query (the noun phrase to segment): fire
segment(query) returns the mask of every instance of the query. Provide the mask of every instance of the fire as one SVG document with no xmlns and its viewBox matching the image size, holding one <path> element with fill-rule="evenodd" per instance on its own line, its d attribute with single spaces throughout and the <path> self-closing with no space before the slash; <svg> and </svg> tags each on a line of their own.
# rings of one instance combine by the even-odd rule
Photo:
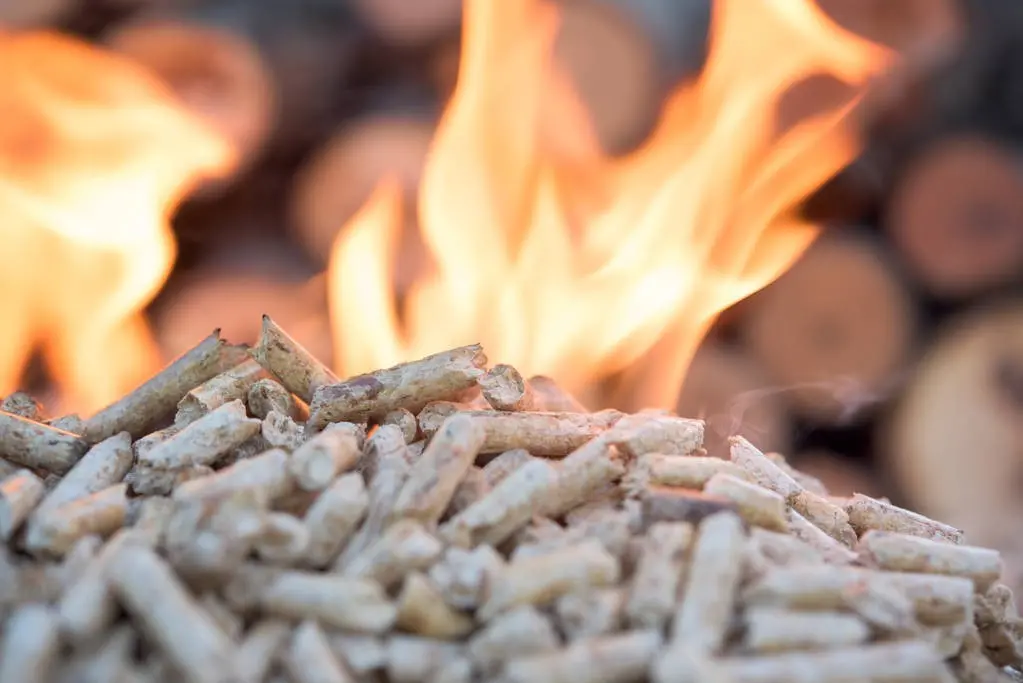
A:
<svg viewBox="0 0 1023 683">
<path fill-rule="evenodd" d="M 39 349 L 57 381 L 62 408 L 90 413 L 119 397 L 158 370 L 163 361 L 140 312 L 166 280 L 176 253 L 167 217 L 197 180 L 227 171 L 235 153 L 203 125 L 192 119 L 158 80 L 127 61 L 68 37 L 46 32 L 0 33 L 0 112 L 0 289 L 0 393 L 16 389 L 30 355 Z"/>
<path fill-rule="evenodd" d="M 859 146 L 850 117 L 869 80 L 888 65 L 892 53 L 833 24 L 810 0 L 767 2 L 717 0 L 708 64 L 699 80 L 674 92 L 654 133 L 643 147 L 621 159 L 599 154 L 587 119 L 569 87 L 552 72 L 550 56 L 558 20 L 552 7 L 540 0 L 466 0 L 462 65 L 456 91 L 441 123 L 428 158 L 420 196 L 420 227 L 433 267 L 416 282 L 398 311 L 392 282 L 403 208 L 396 187 L 386 182 L 336 239 L 329 274 L 337 369 L 344 374 L 359 373 L 473 341 L 481 341 L 491 356 L 531 374 L 549 374 L 574 391 L 598 379 L 625 371 L 621 404 L 673 407 L 687 365 L 710 323 L 721 310 L 768 284 L 801 255 L 818 231 L 793 214 L 798 203 L 856 156 Z M 827 95 L 827 104 L 795 117 L 789 112 L 805 93 Z"/>
</svg>

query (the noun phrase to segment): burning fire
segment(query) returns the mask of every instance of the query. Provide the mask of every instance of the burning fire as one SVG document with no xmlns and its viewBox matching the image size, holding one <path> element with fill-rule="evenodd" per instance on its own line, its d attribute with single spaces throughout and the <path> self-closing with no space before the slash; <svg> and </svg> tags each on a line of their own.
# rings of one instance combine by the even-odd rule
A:
<svg viewBox="0 0 1023 683">
<path fill-rule="evenodd" d="M 39 349 L 57 380 L 62 408 L 90 413 L 134 388 L 161 366 L 163 361 L 140 312 L 166 280 L 176 253 L 168 222 L 170 213 L 198 180 L 225 172 L 234 161 L 234 152 L 220 139 L 188 115 L 159 81 L 128 61 L 53 32 L 5 33 L 0 29 L 0 112 L 0 292 L 0 393 L 16 389 L 30 355 Z"/>
<path fill-rule="evenodd" d="M 420 194 L 420 227 L 433 269 L 416 281 L 398 312 L 393 284 L 403 208 L 396 185 L 384 182 L 335 242 L 329 273 L 336 362 L 345 376 L 480 340 L 491 356 L 531 374 L 548 374 L 575 391 L 598 379 L 624 371 L 622 405 L 673 407 L 686 367 L 710 323 L 721 310 L 768 284 L 800 256 L 818 232 L 793 214 L 798 203 L 855 157 L 859 147 L 850 116 L 869 80 L 891 62 L 890 51 L 836 26 L 809 0 L 717 0 L 708 65 L 698 81 L 681 88 L 668 101 L 657 129 L 642 149 L 617 160 L 599 154 L 584 110 L 562 78 L 549 76 L 557 19 L 554 8 L 540 0 L 467 0 L 462 64 L 457 87 L 430 151 Z M 817 107 L 791 115 L 808 92 Z"/>
</svg>

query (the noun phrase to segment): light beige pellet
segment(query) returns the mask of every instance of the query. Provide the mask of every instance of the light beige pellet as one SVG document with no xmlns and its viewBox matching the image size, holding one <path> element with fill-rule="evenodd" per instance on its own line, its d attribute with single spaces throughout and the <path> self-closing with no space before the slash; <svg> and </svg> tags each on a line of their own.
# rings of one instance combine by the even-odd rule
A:
<svg viewBox="0 0 1023 683">
<path fill-rule="evenodd" d="M 283 651 L 292 631 L 291 624 L 283 620 L 269 618 L 260 620 L 250 628 L 239 645 L 236 654 L 236 666 L 239 679 L 245 682 L 264 681 L 274 662 Z"/>
<path fill-rule="evenodd" d="M 709 495 L 720 497 L 733 503 L 740 514 L 749 524 L 783 532 L 788 530 L 785 499 L 775 492 L 731 475 L 722 472 L 713 476 L 704 487 L 704 492 Z"/>
<path fill-rule="evenodd" d="M 397 609 L 387 596 L 380 584 L 368 579 L 357 579 L 331 574 L 322 574 L 293 571 L 278 574 L 263 591 L 260 597 L 260 605 L 269 614 L 294 619 L 315 619 L 326 626 L 364 633 L 383 633 L 392 627 L 396 619 Z"/>
<path fill-rule="evenodd" d="M 426 576 L 418 572 L 412 572 L 405 577 L 401 590 L 397 598 L 397 616 L 396 625 L 404 631 L 428 637 L 444 639 L 456 639 L 466 635 L 472 631 L 474 625 L 471 618 L 455 610 L 446 604 L 440 591 Z"/>
<path fill-rule="evenodd" d="M 473 670 L 471 662 L 465 656 L 457 656 L 442 664 L 439 668 L 432 672 L 426 683 L 473 683 Z"/>
<path fill-rule="evenodd" d="M 685 523 L 658 523 L 651 526 L 642 542 L 642 551 L 630 585 L 629 594 L 624 613 L 631 626 L 661 628 L 675 611 L 687 553 L 693 538 L 693 527 Z"/>
<path fill-rule="evenodd" d="M 905 596 L 912 604 L 920 621 L 932 625 L 944 625 L 960 622 L 972 612 L 974 585 L 968 578 L 924 574 L 876 571 L 854 567 L 802 566 L 775 569 L 746 588 L 743 595 L 744 603 L 749 606 L 760 605 L 812 610 L 831 610 L 854 609 L 857 596 L 869 595 L 873 585 L 891 588 Z"/>
<path fill-rule="evenodd" d="M 101 641 L 93 641 L 91 650 L 81 650 L 65 664 L 66 672 L 61 673 L 66 676 L 57 680 L 65 680 L 69 678 L 77 683 L 132 683 L 140 675 L 134 663 L 135 651 L 138 647 L 138 633 L 129 625 L 122 625 L 113 630 Z"/>
<path fill-rule="evenodd" d="M 936 541 L 943 541 L 955 544 L 962 544 L 964 532 L 949 525 L 928 518 L 922 515 L 864 495 L 856 493 L 845 506 L 850 522 L 856 531 L 861 535 L 870 530 L 886 531 L 912 535 Z"/>
<path fill-rule="evenodd" d="M 8 541 L 12 536 L 22 525 L 39 502 L 43 499 L 45 488 L 43 481 L 28 469 L 21 469 L 0 481 L 0 540 Z"/>
<path fill-rule="evenodd" d="M 905 640 L 815 651 L 740 658 L 728 658 L 720 662 L 722 673 L 734 683 L 846 683 L 854 671 L 856 683 L 889 683 L 906 681 L 934 683 L 954 683 L 955 679 L 941 658 L 928 643 L 920 641 Z"/>
<path fill-rule="evenodd" d="M 455 490 L 450 502 L 441 519 L 454 517 L 486 496 L 491 489 L 486 482 L 485 477 L 480 467 L 473 465 L 466 472 L 464 477 Z"/>
<path fill-rule="evenodd" d="M 684 643 L 675 642 L 668 645 L 657 657 L 650 669 L 650 683 L 732 683 L 716 660 Z"/>
<path fill-rule="evenodd" d="M 21 391 L 17 391 L 5 397 L 0 402 L 0 410 L 34 421 L 42 421 L 43 415 L 43 408 L 39 402 L 28 393 Z"/>
<path fill-rule="evenodd" d="M 45 604 L 29 603 L 19 607 L 7 618 L 0 643 L 0 683 L 50 683 L 52 674 L 56 669 L 60 646 L 60 639 L 56 615 Z"/>
<path fill-rule="evenodd" d="M 636 458 L 649 453 L 658 453 L 668 455 L 692 455 L 702 447 L 704 438 L 705 424 L 703 420 L 696 420 L 667 415 L 661 415 L 642 412 L 620 418 L 608 433 L 609 442 L 631 458 Z"/>
<path fill-rule="evenodd" d="M 327 423 L 341 421 L 359 422 L 382 417 L 395 409 L 404 408 L 416 414 L 431 401 L 452 399 L 461 392 L 475 385 L 476 379 L 483 374 L 487 360 L 480 344 L 474 344 L 441 352 L 422 358 L 317 388 L 310 404 L 309 427 L 313 430 L 322 429 Z"/>
<path fill-rule="evenodd" d="M 220 330 L 214 332 L 130 393 L 105 408 L 88 419 L 80 432 L 89 443 L 97 443 L 122 431 L 128 431 L 135 439 L 151 431 L 161 420 L 171 417 L 177 404 L 188 391 L 230 367 L 238 364 L 244 357 L 244 350 L 240 347 L 227 345 L 220 337 Z"/>
<path fill-rule="evenodd" d="M 304 428 L 295 422 L 290 416 L 279 413 L 274 410 L 269 413 L 261 422 L 260 434 L 271 447 L 281 448 L 290 452 L 298 448 L 305 439 Z"/>
<path fill-rule="evenodd" d="M 462 645 L 425 637 L 396 635 L 389 638 L 386 645 L 387 652 L 386 675 L 389 683 L 418 683 L 429 682 L 432 676 L 452 662 L 462 657 L 464 648 Z"/>
<path fill-rule="evenodd" d="M 211 618 L 218 628 L 233 641 L 237 642 L 244 629 L 244 619 L 236 613 L 214 592 L 206 591 L 199 596 L 198 603 Z"/>
<path fill-rule="evenodd" d="M 777 566 L 824 564 L 825 560 L 819 551 L 795 536 L 753 526 L 750 530 L 750 538 L 747 544 L 746 557 L 748 574 L 757 576 Z"/>
<path fill-rule="evenodd" d="M 132 446 L 133 451 L 137 459 L 141 458 L 158 445 L 168 440 L 180 432 L 183 426 L 172 425 L 171 426 L 151 432 L 135 440 Z"/>
<path fill-rule="evenodd" d="M 87 442 L 77 434 L 65 431 L 0 410 L 0 456 L 6 460 L 27 468 L 61 474 L 67 472 L 84 454 L 88 447 Z"/>
<path fill-rule="evenodd" d="M 229 369 L 213 377 L 188 391 L 178 403 L 174 422 L 182 427 L 195 421 L 224 404 L 234 400 L 245 400 L 250 388 L 256 381 L 268 377 L 268 373 L 254 360 L 250 358 Z"/>
<path fill-rule="evenodd" d="M 289 335 L 268 316 L 263 315 L 261 333 L 257 343 L 251 352 L 256 361 L 272 374 L 290 392 L 298 396 L 307 403 L 311 401 L 314 391 L 319 387 L 336 383 L 338 379 L 328 368 L 310 354 L 305 348 Z"/>
<path fill-rule="evenodd" d="M 557 518 L 591 499 L 598 492 L 624 475 L 625 467 L 615 447 L 611 445 L 602 437 L 596 437 L 570 454 L 559 463 L 558 485 L 552 489 L 545 500 L 541 503 L 539 512 L 548 517 Z"/>
<path fill-rule="evenodd" d="M 123 480 L 131 467 L 133 458 L 130 435 L 126 432 L 121 432 L 92 447 L 64 476 L 53 490 L 48 493 L 35 513 L 39 515 L 73 501 L 98 492 Z"/>
<path fill-rule="evenodd" d="M 524 605 L 512 609 L 496 617 L 473 635 L 468 644 L 468 655 L 479 671 L 492 676 L 504 662 L 531 655 L 554 651 L 559 647 L 560 641 L 549 619 L 532 605 Z"/>
<path fill-rule="evenodd" d="M 297 410 L 295 398 L 285 387 L 275 380 L 263 378 L 256 381 L 249 389 L 246 396 L 249 413 L 260 420 L 264 419 L 272 410 L 281 414 L 296 417 Z"/>
<path fill-rule="evenodd" d="M 323 631 L 315 621 L 305 620 L 295 630 L 288 645 L 283 654 L 283 665 L 293 683 L 356 683 L 354 679 L 337 660 L 331 650 Z"/>
<path fill-rule="evenodd" d="M 740 436 L 734 436 L 729 439 L 731 461 L 747 472 L 755 482 L 764 487 L 777 493 L 787 500 L 792 498 L 805 490 L 797 481 L 746 439 Z"/>
<path fill-rule="evenodd" d="M 56 605 L 56 609 L 62 636 L 71 643 L 78 644 L 94 641 L 115 621 L 117 614 L 117 601 L 110 588 L 107 565 L 120 546 L 126 543 L 146 543 L 148 539 L 143 532 L 133 528 L 119 531 L 104 545 L 90 563 L 71 581 Z"/>
<path fill-rule="evenodd" d="M 845 545 L 851 547 L 856 541 L 856 535 L 849 521 L 848 516 L 843 507 L 832 502 L 828 499 L 806 490 L 789 500 L 791 506 L 809 521 L 830 536 Z"/>
<path fill-rule="evenodd" d="M 436 523 L 447 507 L 456 489 L 477 456 L 486 434 L 478 423 L 461 413 L 447 419 L 432 439 L 421 457 L 414 463 L 406 481 L 399 494 L 392 514 L 394 518 L 411 517 L 427 523 Z"/>
<path fill-rule="evenodd" d="M 496 410 L 503 411 L 525 411 L 538 410 L 537 402 L 531 387 L 514 367 L 504 364 L 497 364 L 477 380 L 486 402 Z"/>
<path fill-rule="evenodd" d="M 429 568 L 428 576 L 438 588 L 446 603 L 458 609 L 475 609 L 483 599 L 486 588 L 504 566 L 504 560 L 491 546 L 481 545 L 470 551 L 456 547 L 448 547 L 440 559 Z"/>
<path fill-rule="evenodd" d="M 239 399 L 223 405 L 187 426 L 172 437 L 156 445 L 152 449 L 138 455 L 138 463 L 157 469 L 172 469 L 196 465 L 213 465 L 223 456 L 259 431 L 262 424 L 259 420 L 247 417 L 244 404 Z"/>
<path fill-rule="evenodd" d="M 357 463 L 361 455 L 361 450 L 355 433 L 350 429 L 331 426 L 315 435 L 296 449 L 289 460 L 288 467 L 289 471 L 299 487 L 308 491 L 317 491 L 326 489 L 339 473 L 351 470 Z"/>
<path fill-rule="evenodd" d="M 616 559 L 607 552 L 598 541 L 589 540 L 547 554 L 514 561 L 503 569 L 490 586 L 489 595 L 477 612 L 477 619 L 487 621 L 503 611 L 524 604 L 544 605 L 552 602 L 562 595 L 588 587 L 594 588 L 611 585 L 618 581 L 621 570 Z"/>
<path fill-rule="evenodd" d="M 544 500 L 548 498 L 552 489 L 557 487 L 559 473 L 547 460 L 534 459 L 513 472 L 480 500 L 451 519 L 440 528 L 439 535 L 450 543 L 464 547 L 472 547 L 482 543 L 498 546 L 528 522 Z"/>
<path fill-rule="evenodd" d="M 967 577 L 974 581 L 978 591 L 984 591 L 998 579 L 1003 570 L 1003 562 L 998 551 L 983 547 L 957 545 L 899 533 L 870 530 L 860 538 L 858 549 L 862 557 L 872 564 L 882 569 L 905 572 L 928 573 Z"/>
<path fill-rule="evenodd" d="M 569 528 L 569 533 L 575 532 L 579 534 L 580 538 L 598 540 L 604 547 L 613 556 L 621 561 L 628 549 L 630 540 L 634 537 L 632 528 L 633 518 L 629 511 L 608 506 L 598 506 L 589 510 L 585 516 L 573 517 L 584 508 L 578 508 L 566 518 Z"/>
<path fill-rule="evenodd" d="M 585 638 L 612 633 L 621 629 L 625 621 L 624 612 L 627 596 L 626 589 L 619 587 L 587 589 L 566 594 L 556 601 L 554 609 L 555 618 L 560 630 L 570 642 Z"/>
<path fill-rule="evenodd" d="M 33 554 L 63 555 L 79 538 L 91 534 L 107 536 L 123 526 L 128 509 L 127 484 L 119 483 L 50 510 L 30 524 L 25 541 L 26 546 Z"/>
<path fill-rule="evenodd" d="M 398 408 L 387 413 L 380 422 L 384 425 L 393 425 L 399 428 L 406 443 L 410 444 L 415 440 L 418 433 L 418 422 L 415 415 L 405 408 Z"/>
<path fill-rule="evenodd" d="M 254 541 L 254 549 L 260 558 L 270 563 L 287 565 L 296 564 L 306 556 L 310 540 L 309 528 L 301 520 L 290 514 L 278 512 L 272 512 L 266 516 L 262 529 Z"/>
<path fill-rule="evenodd" d="M 790 532 L 797 538 L 818 550 L 823 558 L 833 565 L 848 565 L 857 559 L 856 553 L 826 533 L 793 509 L 789 509 L 787 514 Z"/>
<path fill-rule="evenodd" d="M 493 410 L 464 410 L 454 414 L 471 420 L 483 431 L 484 439 L 480 446 L 480 453 L 499 453 L 509 450 L 522 448 L 536 456 L 559 458 L 565 456 L 612 427 L 623 414 L 613 410 L 589 413 L 504 412 Z M 430 420 L 424 419 L 424 414 L 419 415 L 419 425 L 424 434 L 430 437 L 436 429 Z"/>
<path fill-rule="evenodd" d="M 499 454 L 488 462 L 482 467 L 487 486 L 492 489 L 513 472 L 533 459 L 532 455 L 524 449 L 513 449 Z"/>
<path fill-rule="evenodd" d="M 731 459 L 748 473 L 757 484 L 780 495 L 805 518 L 833 538 L 846 545 L 855 544 L 856 536 L 850 524 L 848 515 L 843 508 L 831 502 L 826 498 L 805 488 L 789 474 L 740 435 L 729 438 Z"/>
<path fill-rule="evenodd" d="M 996 584 L 985 593 L 974 596 L 974 607 L 977 627 L 986 653 L 996 663 L 1003 666 L 1014 666 L 1018 668 L 1023 664 L 1023 623 L 1020 619 L 1012 591 L 1006 585 Z"/>
<path fill-rule="evenodd" d="M 304 522 L 309 534 L 309 541 L 307 549 L 307 560 L 311 567 L 321 568 L 325 567 L 335 560 L 345 543 L 355 531 L 365 514 L 368 506 L 368 497 L 362 477 L 359 473 L 351 473 L 338 478 L 318 496 L 306 513 Z"/>
<path fill-rule="evenodd" d="M 165 496 L 171 494 L 177 487 L 186 482 L 210 476 L 216 471 L 212 468 L 201 464 L 172 470 L 155 469 L 138 465 L 126 474 L 125 481 L 133 494 L 144 496 Z"/>
<path fill-rule="evenodd" d="M 235 667 L 233 644 L 194 600 L 166 562 L 149 549 L 137 544 L 122 544 L 107 562 L 108 577 L 114 592 L 130 616 L 141 624 L 147 634 L 189 683 L 223 683 L 232 679 Z"/>
<path fill-rule="evenodd" d="M 273 449 L 250 459 L 240 461 L 209 476 L 188 481 L 176 487 L 171 497 L 177 500 L 214 501 L 242 491 L 259 491 L 270 500 L 279 500 L 295 489 L 294 482 L 287 469 L 288 454 L 280 449 Z"/>
<path fill-rule="evenodd" d="M 853 615 L 830 612 L 802 612 L 768 607 L 764 608 L 752 608 L 746 611 L 743 618 L 745 627 L 742 645 L 746 650 L 757 653 L 765 653 L 792 650 L 815 650 L 856 645 L 866 642 L 870 636 L 870 630 L 865 622 Z"/>
<path fill-rule="evenodd" d="M 715 474 L 722 473 L 746 479 L 750 478 L 746 471 L 734 462 L 714 457 L 690 455 L 667 455 L 659 453 L 646 453 L 638 458 L 630 469 L 627 478 L 627 484 L 630 490 L 638 492 L 650 485 L 663 486 L 673 486 L 696 489 L 701 489 Z"/>
<path fill-rule="evenodd" d="M 378 428 L 366 442 L 362 464 L 364 475 L 367 479 L 369 503 L 364 522 L 341 552 L 334 564 L 336 569 L 343 569 L 381 535 L 411 469 L 412 460 L 407 446 L 398 428 L 392 425 L 383 425 Z"/>
<path fill-rule="evenodd" d="M 383 670 L 387 663 L 387 649 L 384 642 L 379 636 L 353 635 L 334 632 L 328 635 L 328 641 L 332 650 L 339 661 L 343 662 L 347 667 L 359 680 L 366 679 L 372 679 L 375 674 Z"/>
<path fill-rule="evenodd" d="M 537 681 L 548 683 L 628 683 L 644 679 L 651 661 L 663 643 L 661 634 L 654 630 L 643 630 L 603 636 L 577 641 L 563 649 L 552 652 L 522 657 L 507 663 L 503 668 L 501 680 L 505 683 L 533 683 Z"/>
<path fill-rule="evenodd" d="M 725 512 L 709 516 L 700 524 L 684 589 L 682 602 L 675 615 L 670 630 L 671 640 L 676 643 L 685 643 L 700 652 L 715 653 L 721 648 L 735 608 L 735 601 L 742 570 L 742 560 L 746 539 L 740 518 L 732 513 Z"/>
<path fill-rule="evenodd" d="M 343 569 L 342 575 L 353 578 L 372 578 L 387 589 L 396 584 L 409 572 L 428 569 L 441 555 L 444 546 L 435 536 L 429 533 L 421 523 L 411 519 L 402 519 L 388 527 L 378 539 Z"/>
</svg>

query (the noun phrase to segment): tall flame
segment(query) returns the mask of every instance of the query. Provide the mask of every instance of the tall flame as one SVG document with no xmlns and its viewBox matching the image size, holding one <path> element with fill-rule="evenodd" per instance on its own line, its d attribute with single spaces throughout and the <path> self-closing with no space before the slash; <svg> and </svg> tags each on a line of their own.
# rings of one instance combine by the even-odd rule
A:
<svg viewBox="0 0 1023 683">
<path fill-rule="evenodd" d="M 716 313 L 774 280 L 813 240 L 817 229 L 794 216 L 795 205 L 851 160 L 859 149 L 850 115 L 869 79 L 890 62 L 890 52 L 835 25 L 809 0 L 717 0 L 708 65 L 699 80 L 678 90 L 667 103 L 659 125 L 643 148 L 619 160 L 599 155 L 584 111 L 563 79 L 547 77 L 558 19 L 553 8 L 540 0 L 466 0 L 462 66 L 456 91 L 441 123 L 428 158 L 420 197 L 420 229 L 435 268 L 407 293 L 403 318 L 396 309 L 392 270 L 403 211 L 396 186 L 385 182 L 335 241 L 329 273 L 337 362 L 343 374 L 358 373 L 473 341 L 481 341 L 492 357 L 518 366 L 524 372 L 551 375 L 573 390 L 597 379 L 627 369 L 625 403 L 673 407 L 688 362 Z M 786 103 L 803 85 L 827 84 L 828 104 L 792 122 L 783 116 Z"/>
<path fill-rule="evenodd" d="M 124 59 L 59 34 L 43 32 L 9 34 L 0 31 L 0 113 L 0 321 L 0 393 L 15 389 L 30 354 L 39 347 L 58 381 L 63 407 L 90 413 L 120 396 L 158 369 L 162 361 L 140 312 L 165 281 L 176 255 L 168 221 L 169 215 L 195 182 L 224 172 L 234 161 L 234 151 L 189 115 L 156 79 Z"/>
</svg>

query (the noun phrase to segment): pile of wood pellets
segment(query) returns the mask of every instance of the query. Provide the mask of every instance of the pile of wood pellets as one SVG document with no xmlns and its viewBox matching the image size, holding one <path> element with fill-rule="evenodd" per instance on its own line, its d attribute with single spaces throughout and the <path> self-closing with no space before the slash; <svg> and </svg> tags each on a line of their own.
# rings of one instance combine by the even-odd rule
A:
<svg viewBox="0 0 1023 683">
<path fill-rule="evenodd" d="M 477 344 L 341 381 L 266 317 L 259 343 L 251 349 L 226 344 L 216 332 L 129 395 L 85 421 L 69 415 L 49 421 L 24 393 L 8 396 L 0 413 L 0 535 L 0 683 L 270 682 L 511 683 L 765 683 L 1018 681 L 1023 654 L 1023 629 L 996 550 L 966 545 L 959 530 L 878 499 L 831 497 L 820 483 L 736 436 L 729 459 L 707 457 L 701 448 L 704 423 L 663 412 L 587 411 L 547 377 L 525 378 L 506 364 L 491 367 Z"/>
</svg>

